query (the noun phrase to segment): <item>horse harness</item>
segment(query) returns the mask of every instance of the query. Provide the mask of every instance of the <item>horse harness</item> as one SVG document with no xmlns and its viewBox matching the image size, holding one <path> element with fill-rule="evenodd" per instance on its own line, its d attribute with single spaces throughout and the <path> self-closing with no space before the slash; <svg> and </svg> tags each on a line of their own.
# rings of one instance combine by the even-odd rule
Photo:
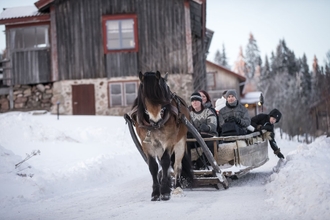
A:
<svg viewBox="0 0 330 220">
<path fill-rule="evenodd" d="M 144 128 L 148 130 L 147 135 L 144 141 L 142 142 L 147 143 L 151 143 L 150 138 L 150 134 L 151 130 L 157 130 L 164 126 L 169 119 L 171 115 L 172 114 L 176 119 L 177 126 L 180 122 L 180 120 L 182 113 L 180 109 L 182 102 L 185 106 L 185 103 L 183 99 L 178 96 L 174 93 L 171 92 L 171 97 L 169 106 L 170 106 L 169 110 L 165 105 L 162 109 L 163 113 L 164 112 L 168 109 L 167 113 L 164 113 L 165 117 L 159 123 L 153 124 L 152 124 L 143 118 L 142 120 L 138 120 L 137 117 L 137 113 L 138 109 L 136 104 L 134 107 L 128 115 L 130 116 L 133 121 L 135 126 L 136 126 L 137 123 L 139 127 Z M 173 100 L 175 101 L 176 105 L 176 106 L 171 104 Z M 147 112 L 145 108 L 146 113 L 147 115 Z M 137 122 L 139 121 L 140 123 Z"/>
</svg>

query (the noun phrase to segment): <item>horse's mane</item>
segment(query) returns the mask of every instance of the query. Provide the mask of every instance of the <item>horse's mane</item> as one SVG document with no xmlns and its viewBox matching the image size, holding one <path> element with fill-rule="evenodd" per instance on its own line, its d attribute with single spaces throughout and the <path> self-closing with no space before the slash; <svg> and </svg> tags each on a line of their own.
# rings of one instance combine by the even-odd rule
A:
<svg viewBox="0 0 330 220">
<path fill-rule="evenodd" d="M 164 105 L 169 104 L 171 96 L 168 86 L 165 81 L 164 77 L 157 78 L 156 74 L 153 72 L 147 72 L 144 74 L 143 83 L 140 84 L 139 92 L 141 96 L 139 97 L 148 99 L 149 103 L 153 104 L 154 105 Z"/>
<path fill-rule="evenodd" d="M 143 80 L 141 80 L 138 91 L 138 95 L 135 101 L 134 100 L 133 109 L 136 105 L 137 107 L 137 116 L 139 120 L 143 119 L 149 122 L 149 118 L 147 114 L 145 114 L 145 107 L 146 107 L 145 103 L 145 99 L 147 99 L 150 104 L 153 105 L 159 105 L 163 106 L 163 107 L 171 104 L 171 92 L 164 78 L 159 75 L 160 77 L 158 78 L 156 73 L 154 72 L 146 72 L 143 76 Z"/>
</svg>

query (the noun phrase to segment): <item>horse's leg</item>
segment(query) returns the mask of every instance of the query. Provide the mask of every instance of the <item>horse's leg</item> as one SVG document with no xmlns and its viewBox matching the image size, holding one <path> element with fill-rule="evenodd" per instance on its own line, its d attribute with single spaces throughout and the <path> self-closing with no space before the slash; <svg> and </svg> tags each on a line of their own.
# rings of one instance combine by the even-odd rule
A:
<svg viewBox="0 0 330 220">
<path fill-rule="evenodd" d="M 161 190 L 160 188 L 161 194 L 161 200 L 168 200 L 170 199 L 171 187 L 171 182 L 169 174 L 169 170 L 171 161 L 169 152 L 168 151 L 166 149 L 161 159 L 162 172 L 161 185 Z"/>
<path fill-rule="evenodd" d="M 148 160 L 149 170 L 152 176 L 153 181 L 153 185 L 152 186 L 153 190 L 151 196 L 151 201 L 159 201 L 160 199 L 160 189 L 158 177 L 158 164 L 155 158 L 149 155 Z"/>
</svg>

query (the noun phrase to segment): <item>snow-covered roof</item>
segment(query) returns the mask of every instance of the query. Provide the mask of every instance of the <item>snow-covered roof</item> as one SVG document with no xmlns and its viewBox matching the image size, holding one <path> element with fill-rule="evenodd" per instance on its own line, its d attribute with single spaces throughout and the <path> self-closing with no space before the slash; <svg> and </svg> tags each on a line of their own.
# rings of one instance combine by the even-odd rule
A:
<svg viewBox="0 0 330 220">
<path fill-rule="evenodd" d="M 36 16 L 42 15 L 44 14 L 37 11 L 39 10 L 35 7 L 37 6 L 31 5 L 33 6 L 24 6 L 8 8 L 4 9 L 0 14 L 0 20 L 8 19 L 19 18 L 31 17 Z"/>
<path fill-rule="evenodd" d="M 261 92 L 260 91 L 256 91 L 254 92 L 250 92 L 245 94 L 245 96 L 241 99 L 241 103 L 247 104 L 251 104 L 259 102 Z"/>
</svg>

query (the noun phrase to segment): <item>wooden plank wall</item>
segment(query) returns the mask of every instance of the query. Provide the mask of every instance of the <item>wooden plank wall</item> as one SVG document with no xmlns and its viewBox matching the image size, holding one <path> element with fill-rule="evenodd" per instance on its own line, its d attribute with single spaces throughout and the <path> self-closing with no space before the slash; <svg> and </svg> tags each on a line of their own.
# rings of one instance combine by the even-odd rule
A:
<svg viewBox="0 0 330 220">
<path fill-rule="evenodd" d="M 91 78 L 101 78 L 105 77 L 104 64 L 102 45 L 102 35 L 100 9 L 101 5 L 99 0 L 84 0 L 66 1 L 60 0 L 54 2 L 55 6 L 57 36 L 58 64 L 59 76 L 60 80 L 70 79 Z"/>
<path fill-rule="evenodd" d="M 184 0 L 86 0 L 73 0 L 75 1 L 55 0 L 57 34 L 59 75 L 61 80 L 66 79 L 93 78 L 124 76 L 133 76 L 137 75 L 138 71 L 153 71 L 158 70 L 162 72 L 179 73 L 187 73 L 187 60 L 185 36 L 184 4 Z M 102 31 L 102 15 L 120 14 L 131 13 L 137 14 L 138 18 L 138 32 L 139 51 L 136 53 L 114 53 L 105 55 L 103 52 Z M 206 55 L 196 54 L 197 57 Z"/>
<path fill-rule="evenodd" d="M 51 81 L 51 72 L 50 51 L 48 48 L 43 50 L 26 51 L 16 52 L 12 52 L 12 66 L 14 75 L 12 79 L 13 85 L 18 84 L 28 84 L 45 83 Z"/>
</svg>

